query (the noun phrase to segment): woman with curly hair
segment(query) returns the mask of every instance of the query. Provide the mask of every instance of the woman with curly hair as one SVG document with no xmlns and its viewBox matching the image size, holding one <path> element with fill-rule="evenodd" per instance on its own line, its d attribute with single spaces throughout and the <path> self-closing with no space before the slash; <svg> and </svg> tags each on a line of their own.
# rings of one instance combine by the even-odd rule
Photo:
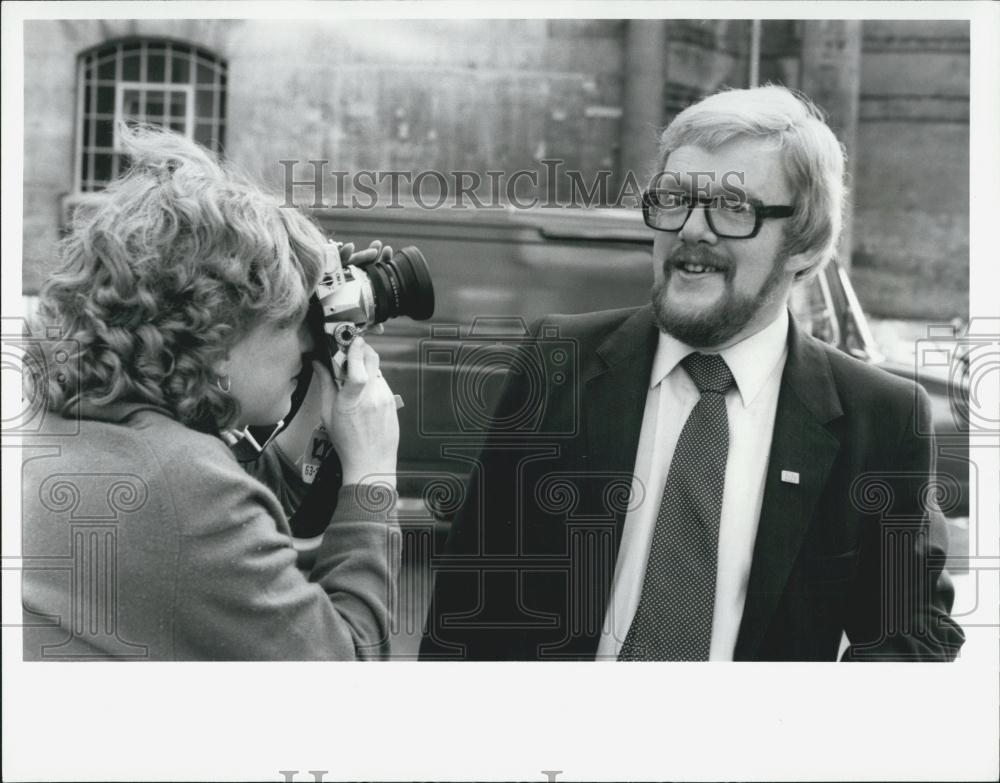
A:
<svg viewBox="0 0 1000 783">
<path fill-rule="evenodd" d="M 388 614 L 398 575 L 398 527 L 387 517 L 391 503 L 372 504 L 372 475 L 394 497 L 398 425 L 392 393 L 378 370 L 378 356 L 361 338 L 354 341 L 347 355 L 345 377 L 339 386 L 318 362 L 298 424 L 309 411 L 322 421 L 342 462 L 343 485 L 310 571 L 299 570 L 283 499 L 302 495 L 293 464 L 271 447 L 254 472 L 242 469 L 223 437 L 229 432 L 280 421 L 288 412 L 293 391 L 314 346 L 305 325 L 308 301 L 323 270 L 324 236 L 301 213 L 279 207 L 262 191 L 193 143 L 168 132 L 147 128 L 121 131 L 131 168 L 108 188 L 97 210 L 78 219 L 62 245 L 63 266 L 44 286 L 38 303 L 43 350 L 36 394 L 43 394 L 47 410 L 40 442 L 57 446 L 24 463 L 24 654 L 27 659 L 94 658 L 202 659 L 345 659 L 385 657 L 388 653 Z"/>
</svg>

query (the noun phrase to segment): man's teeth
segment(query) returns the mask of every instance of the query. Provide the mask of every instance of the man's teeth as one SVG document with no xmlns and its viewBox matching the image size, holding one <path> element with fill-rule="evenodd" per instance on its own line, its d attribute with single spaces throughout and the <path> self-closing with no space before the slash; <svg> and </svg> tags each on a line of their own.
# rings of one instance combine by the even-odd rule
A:
<svg viewBox="0 0 1000 783">
<path fill-rule="evenodd" d="M 719 271 L 716 268 L 709 266 L 685 263 L 682 264 L 682 269 L 687 272 L 694 273 L 715 272 Z"/>
</svg>

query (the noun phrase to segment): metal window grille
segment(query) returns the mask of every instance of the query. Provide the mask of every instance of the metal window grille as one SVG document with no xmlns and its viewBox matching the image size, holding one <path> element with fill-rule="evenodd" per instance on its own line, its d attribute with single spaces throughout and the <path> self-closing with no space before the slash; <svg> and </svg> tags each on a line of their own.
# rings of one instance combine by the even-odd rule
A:
<svg viewBox="0 0 1000 783">
<path fill-rule="evenodd" d="M 85 53 L 79 59 L 78 94 L 78 127 L 75 186 L 77 192 L 98 192 L 128 167 L 128 157 L 121 152 L 118 135 L 119 123 L 143 122 L 169 128 L 217 152 L 222 152 L 225 130 L 227 68 L 224 61 L 201 48 L 172 41 L 153 39 L 130 39 L 109 43 Z"/>
</svg>

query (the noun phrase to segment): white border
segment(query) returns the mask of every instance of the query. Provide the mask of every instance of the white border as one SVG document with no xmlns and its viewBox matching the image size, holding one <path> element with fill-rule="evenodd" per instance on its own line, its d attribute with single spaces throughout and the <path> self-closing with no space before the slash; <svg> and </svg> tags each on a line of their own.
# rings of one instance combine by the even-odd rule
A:
<svg viewBox="0 0 1000 783">
<path fill-rule="evenodd" d="M 547 779 L 543 770 L 562 770 L 559 780 L 695 779 L 997 779 L 999 669 L 995 628 L 969 629 L 970 641 L 993 654 L 947 666 L 742 665 L 452 664 L 323 665 L 305 664 L 23 664 L 17 631 L 3 630 L 3 780 L 80 779 L 281 780 L 280 769 L 301 769 L 296 780 L 312 780 L 306 770 L 329 770 L 325 780 Z M 440 17 L 469 14 L 490 18 L 592 17 L 877 18 L 969 18 L 972 22 L 972 315 L 997 315 L 996 215 L 1000 214 L 998 131 L 1000 127 L 1000 6 L 986 3 L 616 3 L 359 3 L 319 6 L 314 3 L 216 3 L 3 4 L 2 193 L 3 314 L 19 312 L 23 153 L 23 20 L 90 17 L 299 18 L 335 14 L 343 18 Z M 3 492 L 5 557 L 18 551 L 18 492 Z M 994 571 L 981 581 L 983 615 L 994 622 L 999 601 Z M 997 444 L 978 451 L 981 477 L 998 475 Z M 978 488 L 980 509 L 1000 508 L 996 481 L 983 481 Z M 3 485 L 18 486 L 17 462 L 4 448 Z M 4 618 L 19 614 L 17 591 L 4 591 Z M 985 537 L 996 544 L 995 526 Z"/>
</svg>

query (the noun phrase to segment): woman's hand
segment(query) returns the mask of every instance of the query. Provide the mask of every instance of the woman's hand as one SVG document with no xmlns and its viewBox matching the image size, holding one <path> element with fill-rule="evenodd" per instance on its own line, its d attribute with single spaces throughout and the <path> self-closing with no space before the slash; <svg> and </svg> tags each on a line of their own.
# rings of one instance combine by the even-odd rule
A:
<svg viewBox="0 0 1000 783">
<path fill-rule="evenodd" d="M 355 338 L 347 352 L 343 385 L 338 388 L 329 374 L 318 362 L 314 362 L 314 377 L 319 380 L 322 390 L 321 416 L 342 464 L 344 485 L 363 483 L 381 483 L 396 486 L 396 465 L 399 436 L 399 427 L 394 396 L 379 369 L 379 356 L 360 336 Z"/>
<path fill-rule="evenodd" d="M 342 266 L 355 265 L 363 265 L 378 260 L 383 262 L 391 259 L 393 252 L 392 247 L 388 245 L 383 246 L 381 240 L 373 240 L 367 249 L 355 252 L 355 246 L 353 242 L 345 244 L 338 243 Z"/>
</svg>

